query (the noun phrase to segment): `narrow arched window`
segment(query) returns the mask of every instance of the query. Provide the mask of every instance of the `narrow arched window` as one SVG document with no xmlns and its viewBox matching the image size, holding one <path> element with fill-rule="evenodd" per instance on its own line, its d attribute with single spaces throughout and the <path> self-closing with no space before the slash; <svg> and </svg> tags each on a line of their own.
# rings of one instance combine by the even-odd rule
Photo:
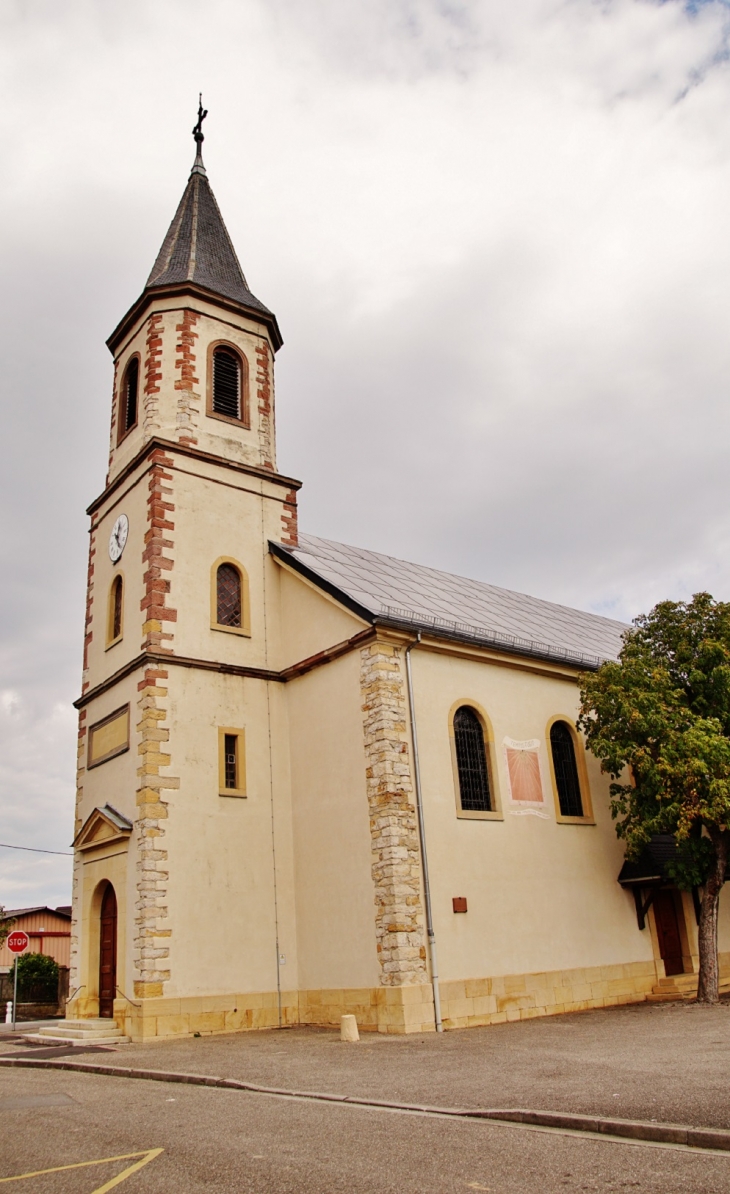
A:
<svg viewBox="0 0 730 1194">
<path fill-rule="evenodd" d="M 239 628 L 242 624 L 242 593 L 241 574 L 235 566 L 229 563 L 223 563 L 218 567 L 216 577 L 216 620 L 219 625 Z"/>
<path fill-rule="evenodd" d="M 234 351 L 226 347 L 219 347 L 213 351 L 212 408 L 214 413 L 238 420 L 243 420 L 242 385 L 242 372 L 240 359 Z"/>
<path fill-rule="evenodd" d="M 464 812 L 491 812 L 492 808 L 487 757 L 483 728 L 480 720 L 475 711 L 469 706 L 461 706 L 454 715 L 454 734 L 461 806 Z"/>
<path fill-rule="evenodd" d="M 120 439 L 137 423 L 139 378 L 139 358 L 135 355 L 130 361 L 125 372 L 122 386 L 119 435 Z"/>
<path fill-rule="evenodd" d="M 107 635 L 108 644 L 114 643 L 122 636 L 123 626 L 123 577 L 118 573 L 113 580 L 109 595 L 109 601 Z"/>
<path fill-rule="evenodd" d="M 583 817 L 584 813 L 573 736 L 567 723 L 563 721 L 555 721 L 550 729 L 550 740 L 553 766 L 561 816 L 566 817 Z"/>
</svg>

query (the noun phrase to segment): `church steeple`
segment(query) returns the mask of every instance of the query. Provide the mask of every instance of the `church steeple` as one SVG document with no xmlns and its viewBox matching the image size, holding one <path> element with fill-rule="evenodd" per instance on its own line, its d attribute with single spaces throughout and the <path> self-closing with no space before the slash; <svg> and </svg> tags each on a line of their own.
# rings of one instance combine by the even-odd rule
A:
<svg viewBox="0 0 730 1194">
<path fill-rule="evenodd" d="M 143 293 L 108 341 L 112 352 L 120 334 L 150 301 L 160 293 L 199 292 L 201 297 L 222 299 L 267 325 L 275 352 L 281 346 L 282 339 L 275 316 L 250 290 L 209 182 L 202 157 L 202 120 L 208 115 L 201 102 L 193 134 L 196 144 L 196 156 L 185 190 L 147 281 Z"/>
<path fill-rule="evenodd" d="M 208 180 L 202 157 L 202 121 L 208 113 L 199 106 L 198 123 L 193 131 L 197 149 L 195 161 L 184 193 L 146 284 L 147 290 L 188 282 L 270 316 L 271 312 L 250 291 Z"/>
</svg>

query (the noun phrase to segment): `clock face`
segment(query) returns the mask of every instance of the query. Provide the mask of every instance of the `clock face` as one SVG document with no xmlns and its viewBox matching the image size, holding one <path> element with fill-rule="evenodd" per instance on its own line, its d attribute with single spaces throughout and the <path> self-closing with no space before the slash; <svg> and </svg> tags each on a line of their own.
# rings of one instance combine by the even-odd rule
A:
<svg viewBox="0 0 730 1194">
<path fill-rule="evenodd" d="M 116 562 L 120 559 L 128 537 L 129 523 L 127 516 L 122 513 L 117 519 L 112 530 L 109 542 L 109 555 L 112 562 Z"/>
</svg>

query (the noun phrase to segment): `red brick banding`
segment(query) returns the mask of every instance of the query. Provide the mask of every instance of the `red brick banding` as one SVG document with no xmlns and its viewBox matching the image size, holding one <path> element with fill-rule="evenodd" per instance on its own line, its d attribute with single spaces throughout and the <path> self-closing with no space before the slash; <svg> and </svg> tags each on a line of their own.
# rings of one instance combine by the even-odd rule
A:
<svg viewBox="0 0 730 1194">
<path fill-rule="evenodd" d="M 194 330 L 200 315 L 186 308 L 182 314 L 182 321 L 176 325 L 177 336 L 175 369 L 181 374 L 174 382 L 175 391 L 181 392 L 178 401 L 178 413 L 181 423 L 178 433 L 179 442 L 187 446 L 194 446 L 199 442 L 193 433 L 192 415 L 197 412 L 197 406 L 201 395 L 194 393 L 194 387 L 200 383 L 195 373 L 196 356 L 193 350 L 199 334 Z"/>
<path fill-rule="evenodd" d="M 174 463 L 162 450 L 156 450 L 151 457 L 152 466 L 149 479 L 148 514 L 148 528 L 145 534 L 142 560 L 146 567 L 143 577 L 145 591 L 139 607 L 145 615 L 142 646 L 168 652 L 172 649 L 164 644 L 173 640 L 173 632 L 163 631 L 163 623 L 177 621 L 177 611 L 166 604 L 170 590 L 170 580 L 163 575 L 170 572 L 174 565 L 173 559 L 163 553 L 175 546 L 169 535 L 176 527 L 170 516 L 176 508 L 169 499 L 172 494 L 172 473 L 165 470 Z"/>
<path fill-rule="evenodd" d="M 106 483 L 108 486 L 114 450 L 117 442 L 117 429 L 119 398 L 117 385 L 119 364 L 118 359 L 115 359 L 114 364 L 111 421 L 109 457 Z"/>
<path fill-rule="evenodd" d="M 137 687 L 138 691 L 142 691 L 146 688 L 157 688 L 157 680 L 167 680 L 169 675 L 168 670 L 147 668 L 144 674 L 144 678 L 138 682 Z"/>
<path fill-rule="evenodd" d="M 289 546 L 298 546 L 298 521 L 297 498 L 296 490 L 290 490 L 287 494 L 284 503 L 281 517 L 282 527 L 281 542 Z"/>
<path fill-rule="evenodd" d="M 84 631 L 82 693 L 89 688 L 88 674 L 88 658 L 89 648 L 93 639 L 92 623 L 93 619 L 93 599 L 96 545 L 96 536 L 97 524 L 92 522 L 89 541 L 89 551 L 87 573 L 87 589 Z"/>
<path fill-rule="evenodd" d="M 162 314 L 155 314 L 150 316 L 147 328 L 145 364 L 144 362 L 145 378 L 144 394 L 148 396 L 159 393 L 160 389 L 159 383 L 162 378 L 161 366 L 162 348 L 163 318 Z"/>
<path fill-rule="evenodd" d="M 257 369 L 256 382 L 261 431 L 260 436 L 262 458 L 261 462 L 264 467 L 273 470 L 274 466 L 272 454 L 272 395 L 269 348 L 265 345 L 260 345 L 256 347 Z"/>
</svg>

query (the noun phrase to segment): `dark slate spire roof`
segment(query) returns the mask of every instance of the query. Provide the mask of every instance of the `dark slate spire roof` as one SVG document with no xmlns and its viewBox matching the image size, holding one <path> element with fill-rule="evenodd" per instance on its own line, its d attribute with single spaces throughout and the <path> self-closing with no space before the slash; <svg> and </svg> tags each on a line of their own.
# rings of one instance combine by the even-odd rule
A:
<svg viewBox="0 0 730 1194">
<path fill-rule="evenodd" d="M 146 290 L 189 282 L 270 316 L 271 312 L 250 291 L 205 172 L 199 153 L 176 213 L 146 284 Z"/>
<path fill-rule="evenodd" d="M 106 342 L 111 352 L 115 353 L 132 326 L 159 291 L 169 292 L 199 288 L 204 294 L 216 296 L 225 302 L 243 308 L 268 326 L 274 350 L 278 350 L 283 342 L 275 315 L 250 291 L 208 180 L 202 157 L 202 121 L 208 113 L 202 109 L 202 98 L 198 113 L 198 122 L 192 133 L 196 142 L 196 158 L 184 193 L 141 296 L 125 315 Z"/>
</svg>

